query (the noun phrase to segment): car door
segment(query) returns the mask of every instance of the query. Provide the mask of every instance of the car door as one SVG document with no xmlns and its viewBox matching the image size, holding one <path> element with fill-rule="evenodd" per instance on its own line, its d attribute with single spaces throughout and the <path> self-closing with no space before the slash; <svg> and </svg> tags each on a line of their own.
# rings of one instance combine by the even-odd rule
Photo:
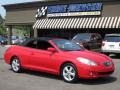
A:
<svg viewBox="0 0 120 90">
<path fill-rule="evenodd" d="M 54 59 L 54 53 L 51 52 L 47 50 L 48 47 L 52 47 L 52 45 L 45 41 L 37 40 L 37 45 L 35 49 L 33 50 L 32 51 L 30 58 L 31 56 L 30 61 L 30 63 L 32 68 L 37 70 L 49 72 L 54 72 L 54 69 L 52 67 L 54 62 L 53 57 Z"/>
<path fill-rule="evenodd" d="M 102 38 L 100 34 L 96 34 L 95 36 L 96 42 L 96 48 L 101 49 L 102 43 Z"/>
<path fill-rule="evenodd" d="M 89 40 L 88 40 L 87 44 L 90 50 L 94 49 L 96 47 L 94 38 L 93 34 L 90 34 Z"/>
<path fill-rule="evenodd" d="M 21 62 L 23 67 L 26 68 L 31 68 L 31 66 L 32 66 L 30 62 L 31 56 L 33 52 L 36 47 L 36 42 L 35 44 L 36 40 L 35 39 L 32 39 L 28 40 L 22 44 L 22 48 L 21 46 L 19 54 L 20 52 L 21 54 Z"/>
<path fill-rule="evenodd" d="M 90 42 L 90 46 L 93 51 L 96 51 L 100 49 L 101 48 L 101 44 L 100 37 L 96 34 L 92 34 L 91 37 Z"/>
</svg>

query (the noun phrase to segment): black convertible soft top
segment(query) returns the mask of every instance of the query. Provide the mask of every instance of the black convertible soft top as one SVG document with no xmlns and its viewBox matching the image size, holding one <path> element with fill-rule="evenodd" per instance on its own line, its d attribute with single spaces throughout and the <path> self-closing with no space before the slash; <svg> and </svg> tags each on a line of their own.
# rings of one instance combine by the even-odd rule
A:
<svg viewBox="0 0 120 90">
<path fill-rule="evenodd" d="M 45 41 L 54 40 L 52 39 L 56 39 L 58 38 L 48 37 L 39 37 L 35 38 L 30 38 L 33 39 Z"/>
<path fill-rule="evenodd" d="M 33 40 L 39 40 L 48 42 L 49 40 L 60 39 L 60 38 L 47 37 L 38 37 L 34 38 L 29 38 L 27 39 L 22 43 L 18 45 L 24 46 L 29 42 Z"/>
</svg>

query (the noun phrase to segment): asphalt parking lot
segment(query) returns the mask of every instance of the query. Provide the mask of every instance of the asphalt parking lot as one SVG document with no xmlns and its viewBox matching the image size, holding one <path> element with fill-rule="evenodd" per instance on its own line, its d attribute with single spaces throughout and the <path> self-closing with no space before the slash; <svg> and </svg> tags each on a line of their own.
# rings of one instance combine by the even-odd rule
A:
<svg viewBox="0 0 120 90">
<path fill-rule="evenodd" d="M 0 59 L 2 59 L 5 51 L 7 48 L 7 46 L 0 46 Z"/>
<path fill-rule="evenodd" d="M 120 90 L 120 56 L 112 56 L 113 60 L 115 64 L 116 69 L 114 73 L 114 74 L 107 78 L 102 78 L 95 80 L 82 80 L 80 79 L 77 83 L 73 84 L 66 83 L 63 81 L 57 76 L 52 75 L 43 73 L 30 71 L 26 70 L 21 73 L 15 73 L 11 71 L 10 66 L 6 64 L 2 58 L 0 60 L 0 90 Z"/>
</svg>

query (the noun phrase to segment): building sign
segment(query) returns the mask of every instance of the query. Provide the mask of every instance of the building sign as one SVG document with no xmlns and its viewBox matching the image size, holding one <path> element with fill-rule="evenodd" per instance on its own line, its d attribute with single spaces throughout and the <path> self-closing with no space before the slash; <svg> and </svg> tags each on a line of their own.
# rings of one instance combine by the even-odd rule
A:
<svg viewBox="0 0 120 90">
<path fill-rule="evenodd" d="M 47 6 L 47 8 L 44 8 L 48 11 L 46 13 L 47 17 L 53 17 L 68 16 L 79 16 L 94 15 L 101 15 L 102 8 L 103 4 L 101 3 L 88 3 L 84 4 L 74 4 L 60 5 L 51 6 Z M 42 8 L 39 10 L 42 10 L 43 6 Z M 38 16 L 40 16 L 39 14 Z"/>
<path fill-rule="evenodd" d="M 41 8 L 37 10 L 37 13 L 35 17 L 36 17 L 36 18 L 45 16 L 47 11 L 47 7 L 41 7 Z"/>
<path fill-rule="evenodd" d="M 80 12 L 68 13 L 58 13 L 52 14 L 48 14 L 47 17 L 54 17 L 65 16 L 63 17 L 68 16 L 84 16 L 97 15 L 101 15 L 101 12 L 99 11 L 96 11 L 92 12 Z"/>
</svg>

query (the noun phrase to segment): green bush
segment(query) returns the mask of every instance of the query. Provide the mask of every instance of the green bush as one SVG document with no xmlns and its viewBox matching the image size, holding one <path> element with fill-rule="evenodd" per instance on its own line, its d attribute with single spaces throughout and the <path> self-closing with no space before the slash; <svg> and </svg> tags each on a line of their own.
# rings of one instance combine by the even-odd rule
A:
<svg viewBox="0 0 120 90">
<path fill-rule="evenodd" d="M 1 14 L 0 17 L 0 35 L 5 35 L 6 33 L 6 31 L 4 23 L 5 20 L 1 17 Z"/>
</svg>

